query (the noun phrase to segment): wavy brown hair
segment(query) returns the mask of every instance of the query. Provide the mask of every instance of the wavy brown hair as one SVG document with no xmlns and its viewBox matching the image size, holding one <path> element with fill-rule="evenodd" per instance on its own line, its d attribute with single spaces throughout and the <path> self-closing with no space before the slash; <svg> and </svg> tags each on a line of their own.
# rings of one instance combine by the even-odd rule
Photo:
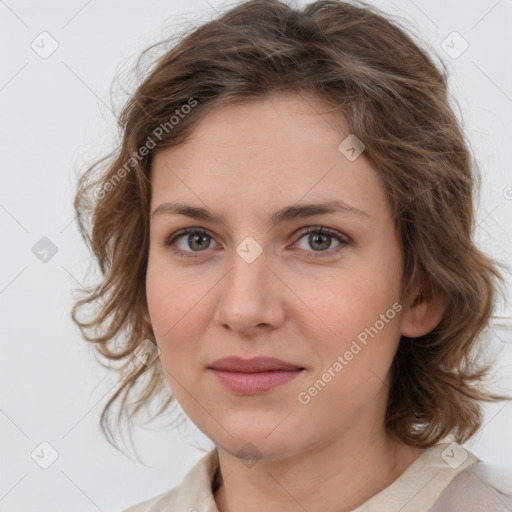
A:
<svg viewBox="0 0 512 512">
<path fill-rule="evenodd" d="M 103 410 L 100 426 L 111 444 L 115 437 L 110 422 L 113 404 L 120 403 L 116 420 L 129 419 L 157 395 L 162 398 L 158 416 L 174 401 L 158 358 L 153 364 L 134 364 L 134 351 L 144 339 L 154 339 L 148 315 L 145 293 L 151 187 L 149 172 L 153 156 L 162 149 L 183 143 L 208 111 L 225 104 L 248 101 L 279 92 L 311 93 L 328 101 L 348 118 L 351 130 L 365 145 L 365 156 L 380 175 L 403 248 L 403 296 L 408 296 L 420 287 L 419 301 L 439 292 L 447 297 L 447 309 L 437 328 L 420 338 L 402 337 L 392 367 L 392 377 L 386 416 L 386 428 L 407 444 L 427 448 L 451 433 L 460 444 L 478 431 L 482 422 L 482 402 L 509 398 L 488 392 L 482 384 L 490 369 L 476 352 L 484 347 L 484 330 L 488 328 L 497 296 L 497 286 L 504 281 L 498 263 L 479 250 L 473 241 L 475 186 L 480 184 L 476 164 L 449 101 L 446 66 L 440 58 L 441 71 L 409 29 L 369 4 L 326 0 L 315 1 L 299 10 L 277 0 L 253 0 L 236 5 L 213 20 L 184 32 L 174 45 L 172 37 L 143 51 L 136 67 L 154 50 L 165 50 L 151 65 L 119 116 L 121 142 L 111 154 L 89 167 L 79 180 L 74 204 L 80 231 L 98 263 L 103 278 L 75 302 L 71 315 L 85 337 L 108 363 L 118 362 L 119 384 Z M 99 301 L 91 320 L 79 320 L 78 311 Z"/>
</svg>

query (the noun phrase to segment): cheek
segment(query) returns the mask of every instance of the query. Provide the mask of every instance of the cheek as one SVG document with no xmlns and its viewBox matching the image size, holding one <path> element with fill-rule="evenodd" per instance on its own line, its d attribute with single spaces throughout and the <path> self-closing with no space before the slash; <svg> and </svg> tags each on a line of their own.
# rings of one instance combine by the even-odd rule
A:
<svg viewBox="0 0 512 512">
<path fill-rule="evenodd" d="M 187 404 L 187 395 L 183 389 L 195 389 L 196 383 L 197 362 L 193 359 L 198 350 L 195 336 L 189 332 L 192 327 L 191 317 L 187 317 L 184 306 L 185 300 L 180 293 L 180 301 L 173 298 L 173 294 L 169 292 L 164 280 L 158 279 L 153 280 L 148 274 L 147 285 L 147 295 L 148 307 L 156 344 L 160 352 L 160 361 L 163 371 L 163 375 L 169 386 L 173 395 L 180 404 Z"/>
<path fill-rule="evenodd" d="M 165 339 L 172 339 L 172 335 L 175 331 L 180 329 L 180 320 L 186 318 L 188 314 L 193 314 L 193 305 L 199 301 L 200 295 L 194 290 L 189 278 L 188 282 L 171 266 L 164 255 L 160 254 L 157 248 L 152 254 L 150 250 L 146 275 L 146 296 L 150 318 L 157 341 Z"/>
<path fill-rule="evenodd" d="M 331 377 L 326 371 L 336 375 L 332 380 L 331 392 L 340 394 L 348 400 L 355 399 L 354 393 L 372 394 L 378 390 L 386 376 L 395 354 L 400 338 L 400 322 L 402 307 L 400 303 L 400 268 L 399 261 L 390 262 L 373 257 L 350 267 L 350 271 L 340 273 L 325 281 L 324 294 L 316 292 L 308 296 L 314 306 L 311 308 L 322 321 L 311 318 L 328 336 L 317 336 L 318 342 L 313 348 L 321 361 L 316 378 L 321 378 L 323 382 Z M 343 361 L 337 360 L 340 355 Z"/>
<path fill-rule="evenodd" d="M 351 266 L 349 270 L 339 272 L 322 281 L 322 287 L 317 280 L 316 286 L 297 286 L 296 290 L 299 297 L 303 297 L 312 314 L 307 313 L 312 322 L 315 316 L 315 321 L 325 334 L 336 344 L 340 339 L 345 341 L 353 339 L 366 328 L 372 326 L 384 315 L 390 310 L 385 319 L 387 327 L 396 316 L 397 310 L 393 306 L 400 298 L 400 277 L 398 265 L 384 266 L 376 261 L 367 261 Z"/>
<path fill-rule="evenodd" d="M 199 344 L 208 321 L 213 313 L 206 309 L 208 305 L 205 295 L 208 288 L 204 289 L 200 286 L 193 286 L 189 276 L 185 277 L 175 272 L 170 273 L 166 265 L 160 265 L 149 260 L 146 280 L 146 294 L 150 319 L 164 369 L 169 373 L 176 376 L 179 380 L 195 378 L 193 373 L 203 363 L 197 359 L 200 355 Z M 168 378 L 169 384 L 174 388 L 175 384 Z"/>
<path fill-rule="evenodd" d="M 186 318 L 184 307 L 187 301 L 185 296 L 187 292 L 179 289 L 179 300 L 176 300 L 176 281 L 169 276 L 164 267 L 150 257 L 148 264 L 146 279 L 146 295 L 149 314 L 156 342 L 160 350 L 162 363 L 164 367 L 168 366 L 170 360 L 169 355 L 171 351 L 176 354 L 178 347 L 173 347 L 182 326 L 180 319 Z"/>
<path fill-rule="evenodd" d="M 170 295 L 167 291 L 168 289 L 166 279 L 158 279 L 158 273 L 152 265 L 148 265 L 148 269 L 146 279 L 146 295 L 149 314 L 154 332 L 158 342 L 168 329 L 172 328 L 172 312 Z"/>
<path fill-rule="evenodd" d="M 302 398 L 309 399 L 318 412 L 319 417 L 325 414 L 348 418 L 357 416 L 384 387 L 394 358 L 400 337 L 399 319 L 400 315 L 400 305 L 395 303 L 381 310 L 378 315 L 367 311 L 362 303 L 360 308 L 352 303 L 342 315 L 337 315 L 338 324 L 334 326 L 340 334 L 336 337 L 331 336 L 329 341 L 322 339 L 316 348 L 321 363 L 317 366 L 316 370 L 302 390 L 306 394 Z"/>
</svg>

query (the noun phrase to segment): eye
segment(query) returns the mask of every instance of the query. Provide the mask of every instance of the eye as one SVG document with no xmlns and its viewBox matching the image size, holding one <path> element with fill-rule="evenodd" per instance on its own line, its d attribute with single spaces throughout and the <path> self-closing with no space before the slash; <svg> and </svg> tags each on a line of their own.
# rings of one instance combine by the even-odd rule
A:
<svg viewBox="0 0 512 512">
<path fill-rule="evenodd" d="M 321 250 L 315 250 L 311 251 L 305 248 L 313 257 L 324 257 L 323 253 L 327 253 L 328 256 L 337 253 L 349 244 L 349 239 L 338 232 L 320 226 L 316 227 L 310 228 L 303 233 L 299 240 L 299 241 L 307 236 L 306 241 L 309 247 L 316 247 Z M 332 250 L 328 251 L 331 246 L 331 239 L 334 239 L 340 244 Z"/>
<path fill-rule="evenodd" d="M 200 249 L 206 249 L 209 247 L 212 237 L 204 230 L 196 228 L 186 228 L 171 236 L 163 244 L 172 248 L 173 252 L 180 254 L 194 252 L 205 252 Z M 188 235 L 184 240 L 182 247 L 179 247 L 176 241 L 186 236 Z M 198 257 L 198 256 L 191 254 L 186 254 L 186 257 Z M 179 248 L 175 250 L 174 245 Z M 188 250 L 192 247 L 192 251 Z"/>
<path fill-rule="evenodd" d="M 192 258 L 201 256 L 202 252 L 209 248 L 212 237 L 207 231 L 197 228 L 186 228 L 172 235 L 164 241 L 164 246 L 169 247 L 177 254 Z M 299 241 L 307 236 L 307 242 L 310 247 L 316 247 L 321 250 L 315 250 L 303 249 L 314 257 L 323 257 L 325 252 L 328 256 L 337 253 L 351 242 L 347 237 L 336 231 L 319 226 L 309 228 L 303 232 Z M 339 245 L 332 250 L 328 251 L 331 247 L 331 239 L 335 239 Z M 179 246 L 179 242 L 182 242 L 182 247 Z M 184 241 L 180 241 L 183 237 Z"/>
</svg>

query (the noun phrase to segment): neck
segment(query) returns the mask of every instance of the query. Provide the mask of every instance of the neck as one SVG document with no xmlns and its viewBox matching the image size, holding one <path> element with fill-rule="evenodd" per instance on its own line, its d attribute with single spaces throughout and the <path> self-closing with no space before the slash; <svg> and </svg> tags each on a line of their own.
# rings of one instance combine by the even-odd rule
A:
<svg viewBox="0 0 512 512">
<path fill-rule="evenodd" d="M 310 512 L 350 512 L 395 481 L 424 451 L 405 444 L 387 434 L 379 422 L 366 422 L 367 428 L 362 430 L 360 425 L 353 425 L 354 428 L 305 451 L 280 459 L 261 459 L 249 468 L 236 457 L 219 447 L 220 486 L 213 492 L 219 512 L 254 512 L 264 510 L 268 512 L 296 512 L 301 509 Z"/>
</svg>

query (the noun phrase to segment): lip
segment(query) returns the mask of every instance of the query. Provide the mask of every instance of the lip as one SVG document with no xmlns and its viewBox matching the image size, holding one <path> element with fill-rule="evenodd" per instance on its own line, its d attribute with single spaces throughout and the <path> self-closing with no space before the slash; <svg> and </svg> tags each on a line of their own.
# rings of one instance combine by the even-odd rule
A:
<svg viewBox="0 0 512 512">
<path fill-rule="evenodd" d="M 219 359 L 212 363 L 209 368 L 217 370 L 248 373 L 283 370 L 287 370 L 291 371 L 303 369 L 303 367 L 294 364 L 288 363 L 276 358 L 268 357 L 257 357 L 246 359 L 234 356 Z"/>
<path fill-rule="evenodd" d="M 220 383 L 231 391 L 237 394 L 259 394 L 267 392 L 290 381 L 301 374 L 305 368 L 274 358 L 266 357 L 260 357 L 249 359 L 245 359 L 237 357 L 226 357 L 218 360 L 211 364 L 208 368 L 216 377 Z"/>
</svg>

